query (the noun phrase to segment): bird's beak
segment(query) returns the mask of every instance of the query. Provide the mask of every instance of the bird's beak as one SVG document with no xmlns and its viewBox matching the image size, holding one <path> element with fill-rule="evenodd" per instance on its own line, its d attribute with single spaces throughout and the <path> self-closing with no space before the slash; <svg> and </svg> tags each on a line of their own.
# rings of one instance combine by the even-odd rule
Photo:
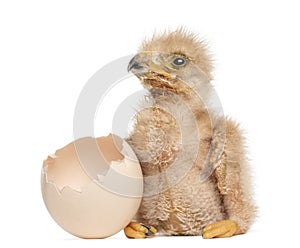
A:
<svg viewBox="0 0 300 248">
<path fill-rule="evenodd" d="M 170 77 L 170 74 L 164 69 L 163 55 L 157 52 L 148 51 L 144 51 L 140 53 L 139 53 L 131 59 L 127 68 L 129 72 L 131 72 L 137 76 L 141 76 L 151 78 L 153 77 L 153 73 L 167 77 Z"/>
<path fill-rule="evenodd" d="M 151 58 L 151 54 L 150 54 L 143 52 L 142 52 L 133 57 L 130 61 L 128 65 L 128 72 L 132 72 L 133 74 L 140 75 L 145 74 L 150 71 L 149 70 Z"/>
</svg>

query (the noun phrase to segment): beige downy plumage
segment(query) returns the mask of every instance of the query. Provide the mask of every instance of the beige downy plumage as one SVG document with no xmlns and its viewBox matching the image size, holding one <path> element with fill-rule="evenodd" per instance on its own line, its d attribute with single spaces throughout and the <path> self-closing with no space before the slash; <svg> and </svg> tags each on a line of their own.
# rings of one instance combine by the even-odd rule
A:
<svg viewBox="0 0 300 248">
<path fill-rule="evenodd" d="M 192 33 L 180 29 L 173 32 L 168 32 L 158 35 L 154 35 L 152 39 L 144 42 L 139 52 L 130 63 L 128 69 L 138 77 L 143 85 L 149 92 L 141 106 L 141 110 L 137 113 L 133 132 L 127 140 L 134 150 L 141 163 L 144 179 L 144 196 L 139 210 L 135 219 L 124 230 L 127 237 L 136 238 L 142 238 L 155 234 L 156 230 L 165 235 L 201 235 L 205 238 L 226 237 L 244 233 L 248 230 L 255 216 L 255 207 L 252 202 L 252 198 L 249 181 L 250 177 L 247 166 L 243 135 L 237 124 L 229 119 L 222 116 L 213 106 L 213 89 L 210 83 L 212 66 L 210 58 L 203 43 Z"/>
</svg>

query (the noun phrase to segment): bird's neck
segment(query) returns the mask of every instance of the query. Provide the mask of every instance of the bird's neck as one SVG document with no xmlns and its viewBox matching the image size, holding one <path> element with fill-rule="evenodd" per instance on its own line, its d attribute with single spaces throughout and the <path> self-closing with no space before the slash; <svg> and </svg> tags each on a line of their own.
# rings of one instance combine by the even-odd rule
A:
<svg viewBox="0 0 300 248">
<path fill-rule="evenodd" d="M 189 93 L 183 92 L 179 92 L 157 88 L 152 88 L 150 89 L 149 90 L 149 94 L 152 99 L 157 102 L 161 102 L 162 100 L 166 105 L 168 102 L 175 102 L 173 101 L 181 102 L 194 113 L 202 112 L 207 110 L 207 100 L 205 95 L 205 98 L 196 92 L 194 91 L 189 91 Z"/>
</svg>

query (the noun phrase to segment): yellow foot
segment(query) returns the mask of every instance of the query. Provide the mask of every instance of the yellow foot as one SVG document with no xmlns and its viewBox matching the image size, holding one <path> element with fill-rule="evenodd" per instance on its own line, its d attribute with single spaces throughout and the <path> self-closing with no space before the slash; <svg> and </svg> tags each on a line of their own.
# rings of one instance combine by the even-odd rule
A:
<svg viewBox="0 0 300 248">
<path fill-rule="evenodd" d="M 225 220 L 217 222 L 207 225 L 203 230 L 203 231 L 202 235 L 204 239 L 217 238 L 221 238 L 230 237 L 234 235 L 241 234 L 242 232 L 239 227 L 237 223 L 231 220 Z"/>
<path fill-rule="evenodd" d="M 129 238 L 144 238 L 152 236 L 157 233 L 157 230 L 152 226 L 150 226 L 135 222 L 132 222 L 125 227 L 124 231 L 125 235 Z"/>
</svg>

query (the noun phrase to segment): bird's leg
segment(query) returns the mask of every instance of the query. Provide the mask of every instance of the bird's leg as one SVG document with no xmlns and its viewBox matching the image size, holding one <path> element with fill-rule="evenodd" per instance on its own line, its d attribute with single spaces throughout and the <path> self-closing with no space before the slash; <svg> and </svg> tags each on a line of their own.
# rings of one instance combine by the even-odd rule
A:
<svg viewBox="0 0 300 248">
<path fill-rule="evenodd" d="M 236 222 L 231 220 L 222 220 L 224 221 L 220 221 L 207 225 L 203 230 L 203 231 L 202 235 L 204 239 L 215 238 L 221 238 L 230 237 L 234 235 L 241 234 L 243 233 Z"/>
<path fill-rule="evenodd" d="M 156 234 L 157 232 L 157 231 L 153 226 L 149 226 L 144 224 L 135 222 L 131 222 L 125 227 L 124 231 L 125 235 L 129 238 L 143 238 L 150 237 Z"/>
</svg>

